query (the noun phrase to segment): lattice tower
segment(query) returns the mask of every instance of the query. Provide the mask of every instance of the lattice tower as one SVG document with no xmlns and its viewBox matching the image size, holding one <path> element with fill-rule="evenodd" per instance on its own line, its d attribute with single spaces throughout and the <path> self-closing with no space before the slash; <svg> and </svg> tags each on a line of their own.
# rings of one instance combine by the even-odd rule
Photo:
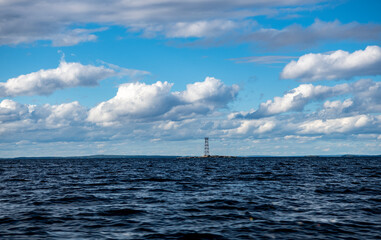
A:
<svg viewBox="0 0 381 240">
<path fill-rule="evenodd" d="M 209 138 L 207 137 L 205 137 L 205 141 L 204 152 L 204 156 L 209 156 Z"/>
</svg>

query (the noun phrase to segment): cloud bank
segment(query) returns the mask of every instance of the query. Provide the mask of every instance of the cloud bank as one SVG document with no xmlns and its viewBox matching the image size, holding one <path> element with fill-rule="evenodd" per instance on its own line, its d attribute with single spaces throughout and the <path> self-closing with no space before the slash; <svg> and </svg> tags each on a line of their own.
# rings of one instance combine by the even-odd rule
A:
<svg viewBox="0 0 381 240">
<path fill-rule="evenodd" d="M 368 46 L 363 50 L 359 50 L 352 53 L 340 50 L 327 54 L 307 54 L 302 56 L 296 61 L 292 61 L 286 65 L 281 73 L 281 78 L 286 79 L 298 79 L 304 82 L 322 80 L 349 79 L 358 76 L 377 75 L 381 75 L 381 48 L 378 46 Z"/>
<path fill-rule="evenodd" d="M 188 84 L 186 90 L 179 92 L 170 91 L 173 84 L 166 82 L 157 82 L 153 84 L 147 84 L 138 82 L 122 84 L 115 97 L 90 109 L 80 105 L 78 101 L 54 105 L 47 104 L 41 105 L 22 104 L 6 98 L 0 102 L 0 136 L 4 136 L 0 142 L 9 142 L 21 140 L 42 142 L 47 141 L 53 142 L 58 141 L 91 141 L 115 139 L 129 137 L 148 139 L 154 137 L 176 139 L 189 139 L 205 131 L 196 129 L 205 125 L 209 126 L 210 124 L 198 121 L 206 116 L 215 114 L 217 110 L 227 107 L 227 104 L 235 99 L 238 93 L 238 85 L 228 86 L 219 80 L 208 76 L 203 82 L 196 82 L 192 84 Z"/>
<path fill-rule="evenodd" d="M 211 32 L 219 32 L 225 28 L 230 29 L 235 23 L 226 24 L 233 19 L 242 19 L 250 16 L 272 14 L 279 8 L 287 7 L 292 8 L 309 5 L 321 2 L 320 0 L 303 1 L 299 0 L 291 1 L 251 1 L 243 0 L 231 2 L 226 0 L 220 1 L 213 0 L 201 1 L 178 1 L 168 0 L 146 1 L 137 0 L 127 1 L 119 0 L 106 2 L 98 0 L 84 0 L 80 2 L 72 0 L 62 1 L 51 1 L 37 0 L 33 1 L 21 0 L 17 1 L 5 0 L 0 2 L 0 18 L 8 20 L 0 22 L 0 44 L 14 44 L 27 43 L 39 40 L 51 40 L 55 46 L 68 46 L 87 41 L 94 41 L 97 37 L 93 33 L 105 30 L 104 28 L 95 29 L 77 28 L 72 29 L 73 25 L 99 24 L 105 26 L 117 25 L 124 26 L 132 31 L 140 31 L 147 35 L 161 33 L 169 37 L 202 37 Z"/>
<path fill-rule="evenodd" d="M 375 138 L 381 137 L 381 83 L 367 79 L 348 84 L 341 84 L 330 86 L 303 84 L 293 89 L 281 97 L 261 103 L 258 111 L 235 114 L 232 119 L 218 111 L 237 98 L 238 86 L 228 86 L 214 78 L 207 78 L 203 81 L 189 84 L 184 91 L 171 91 L 172 84 L 167 82 L 158 82 L 151 84 L 137 82 L 124 84 L 119 87 L 116 96 L 89 109 L 75 102 L 52 105 L 48 104 L 42 105 L 21 104 L 7 98 L 0 102 L 0 130 L 1 142 L 11 142 L 23 140 L 38 142 L 74 141 L 113 141 L 117 139 L 164 140 L 178 140 L 199 139 L 206 135 L 213 137 L 236 139 L 274 139 L 283 138 L 287 140 L 308 141 L 346 138 L 352 136 Z M 319 103 L 316 109 L 306 112 L 300 110 L 313 103 Z"/>
<path fill-rule="evenodd" d="M 151 1 L 142 1 L 138 0 L 126 1 L 118 0 L 109 2 L 84 0 L 80 2 L 72 0 L 62 1 L 49 1 L 39 0 L 31 1 L 23 0 L 17 1 L 5 0 L 0 2 L 0 18 L 8 20 L 0 22 L 0 45 L 13 45 L 38 41 L 51 41 L 53 46 L 70 46 L 85 42 L 97 40 L 97 33 L 105 31 L 112 26 L 123 26 L 130 32 L 146 37 L 185 38 L 206 40 L 194 44 L 248 43 L 258 43 L 273 48 L 288 46 L 308 47 L 322 41 L 352 40 L 357 41 L 380 39 L 381 29 L 380 24 L 362 24 L 354 22 L 343 24 L 338 21 L 328 22 L 317 20 L 310 26 L 291 25 L 281 29 L 266 28 L 253 19 L 258 16 L 266 16 L 271 18 L 290 13 L 295 14 L 300 12 L 311 11 L 330 3 L 325 0 L 314 0 L 304 1 L 300 0 L 286 1 L 279 0 L 267 1 L 258 0 L 254 1 L 245 0 L 233 1 L 226 0 L 184 1 L 163 0 Z M 91 28 L 94 24 L 101 27 Z"/>
</svg>

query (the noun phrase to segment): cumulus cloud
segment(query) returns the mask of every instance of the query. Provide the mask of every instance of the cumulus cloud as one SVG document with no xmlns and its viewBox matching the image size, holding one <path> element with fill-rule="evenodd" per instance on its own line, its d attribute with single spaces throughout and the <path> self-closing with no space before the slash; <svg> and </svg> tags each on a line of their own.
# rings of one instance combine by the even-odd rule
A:
<svg viewBox="0 0 381 240">
<path fill-rule="evenodd" d="M 21 141 L 44 142 L 76 141 L 83 142 L 108 141 L 112 142 L 127 139 L 141 140 L 172 141 L 199 139 L 206 135 L 217 138 L 278 141 L 305 142 L 316 140 L 339 139 L 358 136 L 376 139 L 381 135 L 381 82 L 364 79 L 350 84 L 348 83 L 329 86 L 302 84 L 281 96 L 264 102 L 258 106 L 258 110 L 228 119 L 224 113 L 216 111 L 225 107 L 238 96 L 238 85 L 229 86 L 217 79 L 208 76 L 204 81 L 188 84 L 184 91 L 172 91 L 173 83 L 161 82 L 150 84 L 135 82 L 120 85 L 116 96 L 90 109 L 84 107 L 78 102 L 38 105 L 22 104 L 9 99 L 0 100 L 0 143 Z M 305 106 L 313 101 L 322 101 L 321 107 L 315 106 L 307 112 L 301 111 Z"/>
<path fill-rule="evenodd" d="M 43 120 L 50 126 L 57 128 L 62 126 L 65 121 L 67 126 L 85 120 L 87 116 L 87 112 L 86 108 L 82 106 L 76 101 L 70 103 L 66 103 L 55 105 L 45 104 L 40 106 L 27 104 L 21 104 L 9 99 L 5 99 L 0 102 L 0 119 L 1 123 L 4 123 L 17 120 L 23 120 L 27 119 L 39 122 Z"/>
<path fill-rule="evenodd" d="M 312 101 L 321 100 L 331 97 L 338 96 L 350 92 L 352 88 L 349 84 L 343 84 L 337 85 L 332 87 L 319 85 L 315 86 L 311 84 L 303 84 L 293 89 L 281 97 L 276 97 L 272 100 L 268 100 L 265 102 L 260 104 L 258 109 L 254 111 L 247 113 L 243 113 L 233 114 L 232 118 L 233 117 L 238 118 L 261 118 L 274 115 L 291 111 L 302 111 L 306 105 Z"/>
<path fill-rule="evenodd" d="M 365 79 L 357 82 L 353 84 L 353 88 L 357 90 L 354 97 L 354 100 L 356 104 L 359 111 L 365 111 L 368 113 L 380 113 L 381 111 L 381 82 L 375 82 L 369 79 Z"/>
<path fill-rule="evenodd" d="M 120 123 L 106 128 L 104 122 L 88 122 L 89 111 L 77 102 L 54 105 L 32 105 L 16 103 L 12 100 L 7 99 L 0 102 L 0 143 L 24 141 L 37 142 L 59 142 L 63 141 L 76 142 L 117 141 L 125 139 L 130 139 L 146 141 L 150 140 L 161 141 L 176 141 L 194 139 L 200 139 L 206 135 L 216 138 L 221 138 L 255 140 L 261 139 L 271 141 L 282 139 L 289 141 L 304 142 L 312 141 L 316 139 L 342 139 L 349 136 L 353 137 L 370 138 L 376 139 L 381 133 L 381 116 L 372 114 L 354 114 L 345 117 L 335 116 L 323 119 L 316 115 L 306 114 L 300 114 L 285 116 L 279 115 L 258 119 L 226 119 L 222 117 L 215 118 L 207 115 L 197 115 L 196 117 L 180 119 L 150 118 L 142 118 L 138 121 L 127 117 L 117 116 L 119 119 L 112 119 Z M 330 107 L 336 107 L 340 105 L 331 101 Z M 156 88 L 160 88 L 160 85 L 152 84 Z"/>
<path fill-rule="evenodd" d="M 224 136 L 231 138 L 258 139 L 271 139 L 273 140 L 281 138 L 288 140 L 293 139 L 303 142 L 318 139 L 341 139 L 349 136 L 364 135 L 376 135 L 381 133 L 381 118 L 379 115 L 361 114 L 344 117 L 339 117 L 324 119 L 316 118 L 315 115 L 302 114 L 288 116 L 288 118 L 277 116 L 259 119 L 232 119 L 231 121 L 235 122 L 235 126 L 233 128 L 222 130 L 224 132 Z"/>
<path fill-rule="evenodd" d="M 323 105 L 320 111 L 314 112 L 321 118 L 328 118 L 358 114 L 381 113 L 381 82 L 373 81 L 369 79 L 362 79 L 349 84 L 347 83 L 330 86 L 307 84 L 302 84 L 286 93 L 280 97 L 276 96 L 273 100 L 268 100 L 260 104 L 257 110 L 253 110 L 249 112 L 245 112 L 233 113 L 229 115 L 230 119 L 238 118 L 257 119 L 277 115 L 284 113 L 297 112 L 302 112 L 307 104 L 317 101 L 322 101 L 327 100 Z M 328 100 L 331 98 L 337 98 L 343 96 L 349 96 L 351 97 L 344 100 Z"/>
<path fill-rule="evenodd" d="M 378 126 L 379 126 L 381 120 L 379 116 L 363 115 L 353 116 L 349 117 L 332 119 L 322 120 L 321 119 L 312 121 L 307 121 L 301 124 L 298 128 L 298 132 L 302 134 L 322 134 L 345 133 L 355 133 L 361 130 L 362 133 L 367 132 L 373 133 L 380 130 Z"/>
<path fill-rule="evenodd" d="M 307 84 L 302 84 L 288 92 L 281 97 L 276 97 L 272 100 L 261 103 L 256 111 L 236 113 L 230 114 L 230 121 L 236 123 L 227 130 L 226 126 L 224 131 L 229 137 L 248 138 L 267 138 L 274 139 L 286 136 L 292 136 L 292 139 L 298 139 L 303 140 L 310 139 L 311 135 L 315 138 L 323 139 L 332 138 L 336 139 L 345 138 L 350 135 L 355 135 L 373 136 L 381 133 L 381 93 L 381 82 L 373 81 L 369 79 L 363 79 L 350 84 L 340 84 L 333 86 L 327 86 Z M 317 101 L 322 101 L 327 100 L 320 106 L 315 106 L 307 112 L 303 111 L 307 104 Z"/>
<path fill-rule="evenodd" d="M 381 82 L 376 82 L 369 79 L 362 79 L 350 85 L 350 93 L 353 97 L 343 100 L 326 101 L 324 104 L 322 109 L 317 113 L 319 117 L 324 119 L 328 118 L 332 118 L 355 115 L 358 114 L 368 114 L 381 113 Z"/>
<path fill-rule="evenodd" d="M 288 79 L 299 79 L 305 82 L 309 81 L 341 79 L 349 79 L 356 76 L 377 75 L 381 75 L 381 48 L 377 46 L 368 46 L 363 50 L 359 50 L 352 53 L 340 50 L 326 54 L 307 54 L 302 56 L 296 61 L 292 61 L 286 65 L 281 74 L 281 78 Z"/>
<path fill-rule="evenodd" d="M 137 70 L 123 69 L 123 71 L 105 67 L 105 66 L 82 65 L 81 63 L 73 62 L 67 62 L 62 59 L 58 67 L 54 69 L 42 70 L 24 75 L 21 75 L 15 78 L 12 78 L 3 83 L 0 83 L 0 97 L 11 97 L 27 95 L 48 95 L 59 89 L 81 86 L 92 86 L 97 85 L 99 81 L 113 76 L 122 75 L 136 75 L 137 71 L 141 74 L 147 74 L 147 72 Z"/>
<path fill-rule="evenodd" d="M 89 111 L 89 121 L 94 122 L 99 122 L 108 123 L 116 121 L 123 117 L 126 118 L 140 118 L 155 117 L 169 111 L 172 107 L 172 105 L 176 105 L 176 99 L 170 92 L 172 85 L 171 83 L 159 81 L 151 85 L 147 85 L 144 83 L 137 82 L 133 83 L 127 83 L 120 86 L 115 97 L 105 102 L 101 103 Z"/>
<path fill-rule="evenodd" d="M 213 103 L 217 106 L 223 106 L 228 102 L 234 99 L 237 94 L 239 87 L 236 85 L 230 86 L 232 87 L 227 86 L 221 81 L 212 77 L 206 77 L 203 82 L 197 82 L 192 84 L 188 84 L 185 91 L 181 92 L 175 93 L 183 102 L 189 103 L 198 102 L 209 103 Z"/>
<path fill-rule="evenodd" d="M 334 101 L 326 101 L 323 106 L 323 109 L 318 112 L 319 116 L 324 119 L 333 117 L 338 116 L 345 116 L 343 115 L 353 114 L 354 109 L 355 105 L 352 99 L 346 99 L 343 101 L 338 100 Z"/>
<path fill-rule="evenodd" d="M 61 138 L 67 138 L 70 131 L 65 133 L 65 130 L 71 129 L 71 133 L 78 133 L 78 131 L 74 131 L 85 127 L 85 120 L 87 116 L 87 109 L 79 104 L 78 102 L 74 102 L 55 105 L 46 104 L 41 106 L 25 104 L 21 104 L 9 99 L 5 99 L 0 102 L 0 135 L 8 134 L 8 138 L 15 138 L 19 137 L 24 140 L 29 139 L 36 141 L 41 137 L 41 140 L 48 138 L 55 139 L 59 134 Z M 54 130 L 54 132 L 50 132 L 45 136 L 44 134 L 49 130 Z"/>
<path fill-rule="evenodd" d="M 143 119 L 147 118 L 151 119 L 178 119 L 191 116 L 195 114 L 205 114 L 217 108 L 225 107 L 227 103 L 235 99 L 239 89 L 237 85 L 227 86 L 217 79 L 208 77 L 202 82 L 197 82 L 193 84 L 188 84 L 186 90 L 181 92 L 171 92 L 171 88 L 173 84 L 159 81 L 150 85 L 138 82 L 132 83 L 127 83 L 120 86 L 115 97 L 98 105 L 90 110 L 88 120 L 99 124 L 108 125 L 112 125 L 122 122 L 127 119 Z"/>
<path fill-rule="evenodd" d="M 53 105 L 48 104 L 40 105 L 21 104 L 9 99 L 5 99 L 0 102 L 0 135 L 4 136 L 0 142 L 9 142 L 22 140 L 35 142 L 80 141 L 105 141 L 123 139 L 130 137 L 137 139 L 156 139 L 179 140 L 197 138 L 204 136 L 206 131 L 211 135 L 215 134 L 222 129 L 215 126 L 214 122 L 209 119 L 214 110 L 224 107 L 237 96 L 238 86 L 227 86 L 217 79 L 208 77 L 202 82 L 197 82 L 188 85 L 186 90 L 178 92 L 170 91 L 173 84 L 166 82 L 157 82 L 153 84 L 146 84 L 138 82 L 128 83 L 121 85 L 116 96 L 108 101 L 102 103 L 91 109 L 81 106 L 78 101 Z M 112 128 L 104 128 L 112 124 Z"/>
<path fill-rule="evenodd" d="M 5 99 L 0 102 L 0 135 L 9 137 L 2 138 L 2 142 L 25 140 L 41 142 L 46 141 L 88 141 L 118 139 L 128 137 L 144 139 L 156 138 L 173 140 L 186 139 L 204 135 L 206 130 L 213 130 L 214 123 L 207 119 L 207 115 L 218 109 L 224 107 L 238 95 L 238 85 L 228 86 L 217 79 L 209 77 L 202 82 L 189 83 L 185 91 L 176 92 L 171 90 L 173 84 L 166 82 L 157 82 L 153 84 L 148 84 L 137 82 L 122 84 L 115 97 L 98 105 L 91 109 L 87 109 L 77 101 L 53 105 L 49 104 L 40 105 L 22 104 L 10 99 Z M 114 128 L 103 128 L 110 125 Z"/>
<path fill-rule="evenodd" d="M 78 101 L 75 101 L 70 103 L 65 103 L 57 105 L 52 105 L 46 104 L 41 107 L 34 109 L 33 116 L 39 119 L 45 119 L 45 123 L 47 128 L 60 128 L 68 126 L 82 125 L 87 116 L 87 109 L 80 105 Z"/>
<path fill-rule="evenodd" d="M 18 103 L 9 99 L 4 99 L 4 100 L 0 102 L 0 122 L 3 124 L 7 122 L 17 121 L 23 118 L 23 116 L 29 112 L 29 108 L 26 106 Z"/>
<path fill-rule="evenodd" d="M 237 136 L 243 137 L 244 136 L 248 137 L 249 136 L 260 136 L 269 132 L 273 131 L 276 126 L 277 126 L 277 122 L 276 119 L 272 118 L 266 118 L 266 119 L 244 120 L 239 121 L 239 125 L 235 128 L 229 129 L 224 131 L 228 134 L 227 135 L 232 137 Z"/>
</svg>

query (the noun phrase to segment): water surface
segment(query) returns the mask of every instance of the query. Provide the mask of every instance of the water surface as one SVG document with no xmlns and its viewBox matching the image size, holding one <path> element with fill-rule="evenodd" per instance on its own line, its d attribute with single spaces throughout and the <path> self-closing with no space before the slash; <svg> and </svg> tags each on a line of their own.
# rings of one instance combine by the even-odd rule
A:
<svg viewBox="0 0 381 240">
<path fill-rule="evenodd" d="M 217 239 L 381 239 L 381 158 L 374 157 L 326 158 L 291 158 L 198 159 L 151 158 L 145 159 L 128 158 L 112 159 L 40 159 L 0 160 L 0 239 Z"/>
</svg>

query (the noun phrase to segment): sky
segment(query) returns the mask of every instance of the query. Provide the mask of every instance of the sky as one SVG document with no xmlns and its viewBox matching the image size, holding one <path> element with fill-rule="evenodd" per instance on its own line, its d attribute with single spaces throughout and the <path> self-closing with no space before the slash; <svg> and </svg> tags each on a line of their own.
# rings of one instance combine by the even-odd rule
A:
<svg viewBox="0 0 381 240">
<path fill-rule="evenodd" d="M 43 156 L 77 156 L 102 154 L 123 155 L 203 155 L 205 137 L 209 137 L 210 153 L 214 155 L 254 156 L 259 155 L 283 156 L 304 155 L 381 154 L 381 5 L 381 1 L 375 0 L 171 0 L 50 0 L 0 0 L 0 157 Z"/>
</svg>

